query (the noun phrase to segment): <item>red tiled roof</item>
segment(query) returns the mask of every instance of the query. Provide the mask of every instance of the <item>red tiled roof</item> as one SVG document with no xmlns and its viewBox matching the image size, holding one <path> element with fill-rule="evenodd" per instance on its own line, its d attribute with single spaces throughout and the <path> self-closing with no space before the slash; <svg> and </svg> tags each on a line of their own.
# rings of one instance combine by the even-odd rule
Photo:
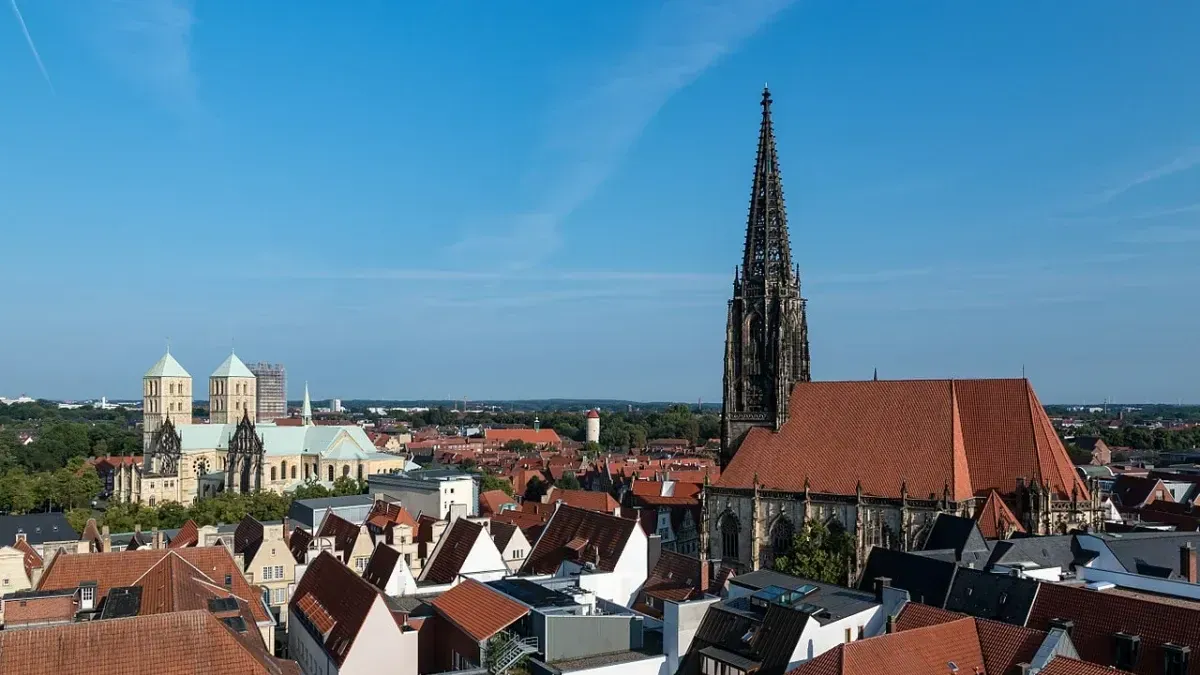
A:
<svg viewBox="0 0 1200 675">
<path fill-rule="evenodd" d="M 930 675 L 948 672 L 948 662 L 956 663 L 959 673 L 985 672 L 990 673 L 999 671 L 984 670 L 985 664 L 980 642 L 972 619 L 964 618 L 953 622 L 925 627 L 909 631 L 893 633 L 840 645 L 791 671 L 789 675 Z"/>
<path fill-rule="evenodd" d="M 486 640 L 527 614 L 530 610 L 519 603 L 473 579 L 468 579 L 434 599 L 431 603 L 441 615 L 473 638 L 479 641 Z"/>
<path fill-rule="evenodd" d="M 619 504 L 612 496 L 605 492 L 582 490 L 569 490 L 552 487 L 546 497 L 545 503 L 552 505 L 559 500 L 567 505 L 611 514 L 619 508 Z"/>
<path fill-rule="evenodd" d="M 23 563 L 27 578 L 32 579 L 32 573 L 34 569 L 41 568 L 44 563 L 43 559 L 25 539 L 18 539 L 13 546 L 16 550 L 21 551 L 24 555 Z"/>
<path fill-rule="evenodd" d="M 545 525 L 549 520 L 550 514 L 541 514 L 528 512 L 521 510 L 508 510 L 491 516 L 492 523 L 507 523 L 520 528 L 530 542 L 536 542 Z"/>
<path fill-rule="evenodd" d="M 482 514 L 489 515 L 499 513 L 504 505 L 509 504 L 515 504 L 515 500 L 502 490 L 490 490 L 481 493 L 479 499 L 480 507 Z"/>
<path fill-rule="evenodd" d="M 915 602 L 910 602 L 905 604 L 896 619 L 896 631 L 904 631 L 963 619 L 966 615 Z"/>
<path fill-rule="evenodd" d="M 1133 675 L 1129 671 L 1121 670 L 1106 666 L 1061 656 L 1057 656 L 1051 660 L 1046 667 L 1039 671 L 1039 675 Z"/>
<path fill-rule="evenodd" d="M 553 574 L 565 559 L 580 563 L 593 562 L 599 570 L 613 571 L 634 528 L 638 526 L 637 521 L 562 504 L 554 513 L 522 567 L 522 574 Z M 586 542 L 580 552 L 568 548 L 569 542 L 581 540 Z"/>
<path fill-rule="evenodd" d="M 236 673 L 248 675 L 300 675 L 297 663 L 274 658 L 242 638 L 206 609 L 157 615 L 74 623 L 38 629 L 0 631 L 0 672 L 28 675 L 54 675 L 79 672 L 131 675 L 182 675 L 196 673 Z"/>
<path fill-rule="evenodd" d="M 519 428 L 517 429 L 484 429 L 484 436 L 485 440 L 503 444 L 515 440 L 536 445 L 552 444 L 556 445 L 562 442 L 559 436 L 553 429 L 543 429 Z"/>
<path fill-rule="evenodd" d="M 423 581 L 442 584 L 450 583 L 456 580 L 468 555 L 479 539 L 479 535 L 483 530 L 483 525 L 463 518 L 458 518 L 451 524 L 435 547 L 421 577 Z"/>
<path fill-rule="evenodd" d="M 153 598 L 156 593 L 176 592 L 167 590 L 166 585 L 175 588 L 172 578 L 177 573 L 190 579 L 201 579 L 216 597 L 227 588 L 228 594 L 246 601 L 255 622 L 272 621 L 260 601 L 261 593 L 246 580 L 226 547 L 222 546 L 175 549 L 145 549 L 129 551 L 77 554 L 60 554 L 55 556 L 39 581 L 37 588 L 43 590 L 75 588 L 84 582 L 91 581 L 97 583 L 96 600 L 98 605 L 111 588 L 139 585 L 143 585 L 142 613 L 155 604 L 147 600 L 147 593 Z M 158 571 L 145 581 L 138 581 L 154 568 L 162 563 L 169 556 L 178 558 L 187 566 L 181 567 L 171 560 L 169 571 Z M 181 602 L 190 602 L 198 591 L 189 581 L 179 592 L 189 594 Z M 146 587 L 152 584 L 163 584 L 163 589 Z M 231 584 L 226 587 L 224 582 L 227 575 Z"/>
<path fill-rule="evenodd" d="M 416 519 L 405 509 L 399 504 L 377 499 L 374 504 L 371 511 L 366 520 L 370 524 L 382 529 L 389 524 L 409 525 L 415 531 L 418 525 Z"/>
<path fill-rule="evenodd" d="M 1003 500 L 997 491 L 991 490 L 982 509 L 978 512 L 976 519 L 982 535 L 986 538 L 993 539 L 1006 538 L 1016 533 L 1025 533 L 1026 531 L 1015 515 Z"/>
<path fill-rule="evenodd" d="M 324 518 L 318 537 L 333 537 L 335 550 L 341 553 L 344 563 L 348 564 L 355 544 L 360 533 L 360 527 L 351 523 L 331 512 Z"/>
<path fill-rule="evenodd" d="M 1191 647 L 1193 655 L 1200 652 L 1200 609 L 1175 603 L 1161 602 L 1145 597 L 1135 597 L 1128 594 L 1104 592 L 1057 584 L 1042 583 L 1030 611 L 1027 626 L 1047 631 L 1053 618 L 1071 619 L 1074 623 L 1071 637 L 1081 658 L 1094 663 L 1106 665 L 1115 663 L 1115 633 L 1121 632 L 1139 636 L 1141 641 L 1141 655 L 1133 672 L 1139 675 L 1159 675 L 1164 658 L 1163 645 L 1169 643 Z M 1200 659 L 1192 659 L 1188 669 L 1190 675 L 1200 674 Z"/>
<path fill-rule="evenodd" d="M 326 652 L 340 666 L 348 653 L 372 607 L 379 597 L 379 591 L 327 551 L 321 553 L 308 567 L 293 595 L 290 605 L 290 611 L 295 612 L 310 622 L 322 635 Z"/>
<path fill-rule="evenodd" d="M 592 409 L 587 412 L 586 417 L 590 419 L 597 419 L 601 417 L 599 413 L 596 409 Z"/>
<path fill-rule="evenodd" d="M 189 519 L 184 524 L 175 537 L 171 539 L 168 548 L 175 549 L 175 548 L 194 547 L 199 543 L 199 534 L 197 526 L 193 520 Z"/>
<path fill-rule="evenodd" d="M 801 491 L 807 477 L 813 491 L 837 494 L 854 494 L 859 481 L 867 494 L 897 498 L 903 480 L 911 496 L 940 498 L 947 487 L 952 500 L 963 500 L 993 489 L 1008 495 L 1015 490 L 1018 478 L 1048 482 L 1056 495 L 1069 497 L 1075 490 L 1083 500 L 1088 494 L 1030 385 L 1025 379 L 991 379 L 983 380 L 925 380 L 799 383 L 792 389 L 789 420 L 778 433 L 760 427 L 751 430 L 716 485 L 724 487 L 751 487 L 756 475 L 764 488 Z"/>
<path fill-rule="evenodd" d="M 1047 635 L 1044 632 L 991 620 L 981 619 L 917 603 L 907 603 L 896 620 L 896 632 L 917 631 L 933 626 L 957 622 L 965 619 L 974 621 L 976 631 L 986 666 L 984 672 L 991 673 L 1008 673 L 1016 663 L 1030 662 Z"/>
<path fill-rule="evenodd" d="M 58 621 L 68 622 L 73 620 L 78 610 L 75 594 L 23 598 L 11 597 L 2 599 L 5 625 L 9 628 L 26 625 Z"/>
<path fill-rule="evenodd" d="M 702 562 L 697 558 L 693 558 L 673 551 L 663 550 L 655 567 L 643 585 L 642 594 L 665 601 L 684 602 L 703 595 L 705 589 L 699 588 Z M 648 603 L 642 611 L 661 618 L 661 611 L 650 607 Z"/>
</svg>

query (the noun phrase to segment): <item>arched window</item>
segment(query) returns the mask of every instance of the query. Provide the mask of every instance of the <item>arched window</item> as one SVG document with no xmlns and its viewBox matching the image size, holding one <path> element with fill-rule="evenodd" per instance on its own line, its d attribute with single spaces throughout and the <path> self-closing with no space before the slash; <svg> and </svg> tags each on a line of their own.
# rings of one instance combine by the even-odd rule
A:
<svg viewBox="0 0 1200 675">
<path fill-rule="evenodd" d="M 278 480 L 277 471 L 277 467 L 273 466 L 272 465 L 270 474 L 271 476 L 271 481 L 274 481 L 273 482 Z"/>
<path fill-rule="evenodd" d="M 331 483 L 334 479 L 334 468 L 331 464 L 330 466 L 329 464 L 327 474 L 328 472 L 328 479 Z"/>
<path fill-rule="evenodd" d="M 361 463 L 357 467 L 357 479 L 360 481 L 363 481 L 364 469 Z"/>
<path fill-rule="evenodd" d="M 290 478 L 292 479 L 296 479 L 297 477 L 297 469 L 295 465 L 294 464 L 291 468 L 291 473 Z"/>
<path fill-rule="evenodd" d="M 280 478 L 286 480 L 287 478 L 287 461 L 281 461 L 280 468 Z"/>
<path fill-rule="evenodd" d="M 347 478 L 350 474 L 350 469 L 349 465 L 344 465 L 342 471 L 342 476 Z"/>
<path fill-rule="evenodd" d="M 722 519 L 720 528 L 722 545 L 722 558 L 736 560 L 739 556 L 739 525 L 736 518 L 731 513 L 727 513 Z"/>
<path fill-rule="evenodd" d="M 781 516 L 776 520 L 771 532 L 771 543 L 774 556 L 780 556 L 785 554 L 791 549 L 794 537 L 794 526 L 791 520 L 786 516 Z"/>
<path fill-rule="evenodd" d="M 169 386 L 169 393 L 174 395 L 175 391 L 175 385 L 176 384 L 172 383 Z"/>
</svg>

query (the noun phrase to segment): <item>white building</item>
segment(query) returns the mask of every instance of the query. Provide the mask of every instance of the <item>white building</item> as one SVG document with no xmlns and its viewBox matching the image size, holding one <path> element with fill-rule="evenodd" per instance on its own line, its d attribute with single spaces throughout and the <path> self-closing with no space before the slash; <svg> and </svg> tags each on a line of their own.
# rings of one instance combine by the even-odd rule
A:
<svg viewBox="0 0 1200 675">
<path fill-rule="evenodd" d="M 588 411 L 586 418 L 586 424 L 585 441 L 589 443 L 599 443 L 600 435 L 600 416 L 596 408 Z"/>
<path fill-rule="evenodd" d="M 461 516 L 474 516 L 478 514 L 478 484 L 472 475 L 455 470 L 433 470 L 429 471 L 410 471 L 404 474 L 372 475 L 368 477 L 369 493 L 402 504 L 414 516 L 423 514 L 446 520 Z"/>
</svg>

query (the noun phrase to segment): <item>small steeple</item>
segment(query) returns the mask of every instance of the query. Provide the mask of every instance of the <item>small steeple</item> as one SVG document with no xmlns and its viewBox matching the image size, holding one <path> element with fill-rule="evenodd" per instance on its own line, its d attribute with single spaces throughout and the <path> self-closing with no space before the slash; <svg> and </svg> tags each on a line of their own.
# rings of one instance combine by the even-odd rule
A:
<svg viewBox="0 0 1200 675">
<path fill-rule="evenodd" d="M 877 366 L 874 370 L 873 377 L 873 381 L 878 381 L 878 371 Z"/>
<path fill-rule="evenodd" d="M 312 409 L 307 380 L 304 387 L 304 394 L 301 412 L 301 421 L 303 426 L 312 426 Z"/>
</svg>

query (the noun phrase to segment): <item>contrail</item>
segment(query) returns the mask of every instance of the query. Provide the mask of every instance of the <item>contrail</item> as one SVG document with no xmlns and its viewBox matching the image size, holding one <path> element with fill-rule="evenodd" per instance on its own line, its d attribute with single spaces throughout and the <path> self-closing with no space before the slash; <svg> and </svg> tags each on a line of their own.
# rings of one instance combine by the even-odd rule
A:
<svg viewBox="0 0 1200 675">
<path fill-rule="evenodd" d="M 52 93 L 55 93 L 54 86 L 41 58 L 21 13 L 16 0 L 10 0 L 13 11 L 19 23 L 25 38 L 34 58 Z"/>
</svg>

